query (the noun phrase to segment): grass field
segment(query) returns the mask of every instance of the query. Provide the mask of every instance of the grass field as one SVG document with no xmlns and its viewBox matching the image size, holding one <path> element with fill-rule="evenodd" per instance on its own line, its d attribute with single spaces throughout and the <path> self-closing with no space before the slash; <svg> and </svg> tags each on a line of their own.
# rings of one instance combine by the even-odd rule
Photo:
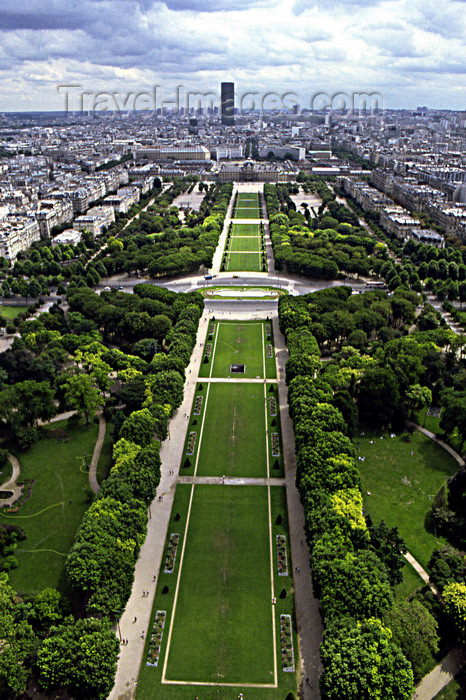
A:
<svg viewBox="0 0 466 700">
<path fill-rule="evenodd" d="M 233 218 L 246 219 L 257 219 L 262 217 L 259 209 L 259 197 L 258 193 L 239 193 L 234 212 Z"/>
<path fill-rule="evenodd" d="M 240 223 L 242 224 L 233 223 L 232 228 L 231 234 L 233 238 L 239 236 L 239 237 L 246 236 L 260 236 L 260 224 L 248 224 Z"/>
<path fill-rule="evenodd" d="M 211 355 L 208 363 L 202 363 L 200 369 L 199 376 L 217 378 L 231 376 L 230 369 L 230 364 L 245 364 L 245 373 L 237 376 L 245 378 L 253 378 L 257 377 L 273 379 L 277 377 L 272 327 L 270 323 L 270 336 L 266 336 L 266 323 L 261 321 L 243 322 L 236 322 L 214 322 L 214 331 L 212 335 L 208 334 L 205 343 L 211 346 Z M 267 358 L 267 346 L 271 346 L 271 356 Z"/>
<path fill-rule="evenodd" d="M 356 439 L 359 446 L 358 456 L 364 456 L 366 460 L 358 462 L 364 496 L 364 509 L 376 523 L 383 519 L 389 526 L 397 526 L 411 554 L 426 568 L 433 550 L 445 543 L 444 539 L 428 531 L 425 526 L 432 500 L 447 478 L 456 472 L 457 466 L 453 458 L 439 446 L 420 432 L 414 432 L 410 442 L 406 442 L 401 435 L 391 438 L 386 433 L 382 440 L 379 435 L 367 434 Z"/>
<path fill-rule="evenodd" d="M 70 427 L 63 421 L 52 424 L 53 429 L 61 428 L 71 436 L 67 442 L 45 437 L 45 429 L 40 429 L 41 437 L 28 451 L 15 451 L 21 465 L 21 480 L 34 480 L 31 498 L 21 506 L 17 514 L 7 514 L 3 509 L 0 513 L 0 522 L 20 525 L 26 532 L 26 540 L 19 543 L 15 555 L 20 565 L 9 573 L 11 585 L 20 593 L 36 593 L 49 586 L 65 590 L 64 569 L 67 554 L 74 541 L 76 531 L 90 502 L 89 495 L 88 472 L 84 464 L 84 453 L 91 459 L 99 427 L 94 423 Z"/>
<path fill-rule="evenodd" d="M 241 251 L 260 252 L 261 248 L 261 244 L 260 237 L 245 237 L 236 236 L 231 239 L 229 250 L 230 252 Z"/>
<path fill-rule="evenodd" d="M 230 377 L 230 364 L 245 364 L 245 373 L 237 376 L 242 377 L 253 378 L 257 376 L 264 377 L 264 370 L 263 357 L 264 353 L 263 342 L 263 322 L 238 324 L 234 323 L 217 323 L 217 332 L 214 343 L 214 350 L 213 363 L 210 377 Z"/>
<path fill-rule="evenodd" d="M 181 555 L 181 544 L 185 533 L 191 486 L 178 484 L 168 533 L 179 532 L 180 542 L 173 574 L 160 572 L 151 622 L 157 610 L 165 610 L 167 614 L 158 667 L 145 666 L 148 642 L 138 682 L 137 700 L 155 697 L 170 700 L 236 700 L 242 691 L 246 700 L 283 700 L 290 691 L 296 692 L 296 674 L 282 672 L 280 663 L 279 616 L 283 612 L 294 617 L 294 599 L 291 575 L 277 577 L 276 549 L 272 547 L 275 605 L 271 606 L 270 531 L 273 543 L 277 534 L 288 535 L 288 526 L 285 489 L 277 486 L 270 489 L 270 524 L 268 513 L 267 487 L 254 486 L 195 486 L 187 536 L 165 678 L 176 681 L 186 681 L 190 684 L 161 683 Z M 272 614 L 275 618 L 277 687 L 245 687 L 245 683 L 274 684 L 274 667 Z M 288 548 L 289 575 L 293 567 Z M 297 639 L 294 633 L 294 648 L 297 653 Z M 275 523 L 279 514 L 282 520 L 281 524 Z M 214 685 L 196 685 L 201 682 Z M 222 682 L 233 686 L 220 686 Z"/>
<path fill-rule="evenodd" d="M 172 680 L 199 681 L 221 683 L 253 683 L 266 684 L 274 682 L 274 669 L 267 489 L 253 486 L 229 487 L 200 485 L 195 487 L 175 616 L 165 678 Z M 203 605 L 198 604 L 201 594 Z"/>
<path fill-rule="evenodd" d="M 0 306 L 0 315 L 9 320 L 16 318 L 20 314 L 27 310 L 29 308 L 26 306 Z"/>
<path fill-rule="evenodd" d="M 251 253 L 244 252 L 240 253 L 229 253 L 225 267 L 226 271 L 253 271 L 262 272 L 262 257 L 261 253 Z"/>
<path fill-rule="evenodd" d="M 265 434 L 264 384 L 210 384 L 206 408 L 207 413 L 200 448 L 197 475 L 202 476 L 267 477 L 266 439 Z"/>
</svg>

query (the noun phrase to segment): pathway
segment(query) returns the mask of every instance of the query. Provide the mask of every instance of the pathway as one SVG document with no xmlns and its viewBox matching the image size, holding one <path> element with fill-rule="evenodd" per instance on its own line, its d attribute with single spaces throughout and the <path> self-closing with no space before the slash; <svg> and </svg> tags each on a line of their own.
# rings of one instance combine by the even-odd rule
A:
<svg viewBox="0 0 466 700">
<path fill-rule="evenodd" d="M 466 663 L 466 648 L 463 646 L 452 649 L 432 671 L 427 675 L 423 679 L 417 687 L 412 697 L 412 700 L 433 700 L 442 689 L 446 687 Z"/>
<path fill-rule="evenodd" d="M 245 485 L 249 486 L 253 485 L 266 486 L 284 486 L 286 483 L 284 478 L 257 478 L 235 477 L 219 477 L 181 476 L 177 477 L 177 483 L 184 484 L 198 484 L 221 485 Z"/>
<path fill-rule="evenodd" d="M 147 634 L 156 586 L 156 578 L 160 569 L 180 464 L 182 456 L 187 427 L 185 415 L 190 413 L 203 354 L 203 340 L 206 336 L 209 321 L 206 313 L 199 323 L 197 339 L 186 373 L 187 379 L 185 383 L 183 403 L 176 412 L 169 425 L 169 438 L 162 443 L 160 455 L 162 462 L 161 479 L 156 496 L 149 508 L 149 517 L 147 535 L 136 564 L 134 581 L 131 595 L 123 612 L 118 627 L 120 637 L 128 640 L 128 644 L 121 647 L 114 687 L 109 696 L 109 700 L 128 700 L 135 697 L 137 680 L 144 650 L 145 640 L 141 637 L 142 631 Z M 143 591 L 148 591 L 149 595 L 143 597 Z"/>
<path fill-rule="evenodd" d="M 451 455 L 457 462 L 461 466 L 465 465 L 464 459 L 449 445 L 439 438 L 438 438 L 436 434 L 419 425 L 415 423 L 411 423 L 415 428 L 437 443 Z"/>
<path fill-rule="evenodd" d="M 102 411 L 98 411 L 97 415 L 99 419 L 99 425 L 98 436 L 95 445 L 89 469 L 89 484 L 95 494 L 99 491 L 100 487 L 97 481 L 96 472 L 102 448 L 106 433 L 106 421 Z"/>
<path fill-rule="evenodd" d="M 431 590 L 436 596 L 440 597 L 440 592 L 436 585 L 430 581 L 429 575 L 414 557 L 408 552 L 404 553 L 404 557 L 408 562 L 412 566 L 423 581 L 428 585 Z"/>
<path fill-rule="evenodd" d="M 306 700 L 314 700 L 319 697 L 319 680 L 322 670 L 320 658 L 320 645 L 322 641 L 323 630 L 318 601 L 314 594 L 311 573 L 310 552 L 306 542 L 304 511 L 296 484 L 296 461 L 293 425 L 288 411 L 287 390 L 283 374 L 279 368 L 284 367 L 288 358 L 288 353 L 283 336 L 278 328 L 278 312 L 274 312 L 272 319 L 279 381 L 278 388 L 281 426 L 284 455 L 291 555 L 293 564 L 296 616 L 297 621 L 300 657 L 301 687 L 301 699 Z M 304 683 L 305 678 L 310 678 L 310 686 Z"/>
<path fill-rule="evenodd" d="M 12 474 L 9 480 L 0 485 L 0 490 L 5 491 L 11 491 L 12 495 L 9 497 L 4 499 L 0 499 L 0 506 L 12 506 L 23 494 L 24 485 L 18 485 L 17 480 L 21 473 L 21 467 L 19 461 L 16 456 L 9 452 L 8 457 L 13 469 Z"/>
</svg>

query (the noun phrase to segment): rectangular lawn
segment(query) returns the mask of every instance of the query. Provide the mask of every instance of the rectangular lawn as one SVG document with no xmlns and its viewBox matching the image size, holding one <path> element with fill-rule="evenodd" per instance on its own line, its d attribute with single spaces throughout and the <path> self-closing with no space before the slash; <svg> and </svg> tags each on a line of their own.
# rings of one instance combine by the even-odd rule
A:
<svg viewBox="0 0 466 700">
<path fill-rule="evenodd" d="M 196 485 L 194 491 L 185 549 L 166 671 L 166 680 L 192 682 L 274 684 L 274 668 L 269 531 L 267 489 L 259 486 L 234 486 Z"/>
<path fill-rule="evenodd" d="M 237 236 L 233 238 L 232 237 L 229 250 L 233 252 L 238 251 L 243 251 L 260 252 L 261 241 L 259 236 L 255 237 L 252 236 L 248 237 L 245 236 L 241 237 Z"/>
<path fill-rule="evenodd" d="M 231 235 L 232 237 L 241 236 L 260 236 L 260 224 L 239 224 L 233 223 Z"/>
<path fill-rule="evenodd" d="M 230 364 L 245 364 L 245 373 L 236 376 L 241 377 L 253 378 L 257 376 L 264 378 L 263 359 L 263 330 L 264 324 L 260 322 L 254 323 L 223 323 L 219 322 L 216 339 L 213 344 L 215 351 L 213 359 L 212 377 L 231 377 Z"/>
<path fill-rule="evenodd" d="M 229 253 L 228 255 L 227 262 L 225 267 L 226 271 L 253 271 L 262 272 L 262 258 L 261 253 L 246 253 Z"/>
<path fill-rule="evenodd" d="M 211 383 L 206 408 L 206 414 L 199 456 L 197 475 L 204 476 L 267 477 L 267 466 L 265 429 L 264 388 L 263 384 L 247 383 Z"/>
</svg>

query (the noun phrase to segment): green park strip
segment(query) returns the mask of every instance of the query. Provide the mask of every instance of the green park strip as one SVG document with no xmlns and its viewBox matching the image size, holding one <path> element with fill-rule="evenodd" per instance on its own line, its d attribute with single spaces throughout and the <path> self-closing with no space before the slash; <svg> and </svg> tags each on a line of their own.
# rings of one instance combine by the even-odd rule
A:
<svg viewBox="0 0 466 700">
<path fill-rule="evenodd" d="M 289 294 L 288 290 L 275 287 L 271 287 L 263 286 L 259 287 L 249 286 L 230 285 L 228 286 L 215 286 L 196 289 L 205 297 L 222 299 L 253 299 L 257 301 L 277 299 L 279 296 Z"/>
<path fill-rule="evenodd" d="M 210 377 L 231 377 L 231 364 L 244 365 L 244 372 L 233 376 L 240 378 L 252 378 L 259 377 L 264 378 L 264 371 L 263 356 L 264 352 L 263 341 L 263 321 L 249 323 L 227 322 L 220 322 L 216 324 L 216 333 L 211 362 Z"/>
<path fill-rule="evenodd" d="M 254 220 L 262 218 L 258 207 L 245 208 L 236 207 L 234 213 L 234 219 L 252 219 Z"/>
<path fill-rule="evenodd" d="M 98 432 L 98 425 L 93 422 L 89 425 L 68 426 L 65 420 L 51 425 L 48 430 L 63 430 L 68 439 L 59 441 L 56 437 L 47 437 L 47 428 L 41 428 L 38 441 L 28 450 L 15 452 L 21 464 L 20 481 L 25 482 L 24 493 L 30 492 L 30 497 L 20 507 L 17 513 L 8 513 L 6 508 L 0 511 L 0 522 L 19 525 L 25 531 L 26 539 L 19 543 L 14 555 L 19 565 L 9 572 L 11 585 L 21 594 L 35 594 L 47 587 L 54 587 L 64 592 L 65 557 L 74 543 L 75 535 L 84 514 L 90 504 L 90 490 L 87 473 L 80 469 L 86 452 L 89 463 L 93 452 Z"/>
<path fill-rule="evenodd" d="M 267 446 L 265 432 L 264 395 L 264 385 L 257 383 L 210 383 L 203 433 L 200 440 L 199 451 L 199 458 L 196 472 L 197 476 L 259 477 L 267 477 Z"/>
<path fill-rule="evenodd" d="M 250 236 L 260 236 L 260 225 L 258 224 L 232 223 L 231 234 L 232 238 L 239 236 L 239 237 Z"/>
<path fill-rule="evenodd" d="M 428 515 L 434 498 L 447 479 L 457 471 L 457 464 L 451 456 L 431 439 L 416 430 L 410 437 L 410 443 L 401 435 L 392 438 L 386 433 L 379 435 L 367 433 L 356 438 L 357 456 L 365 459 L 357 461 L 361 477 L 364 500 L 364 510 L 376 524 L 383 520 L 391 527 L 397 526 L 410 552 L 423 567 L 427 568 L 432 552 L 437 548 L 446 544 L 446 540 L 427 528 Z"/>
<path fill-rule="evenodd" d="M 162 697 L 166 700 L 193 700 L 196 696 L 205 700 L 236 700 L 241 691 L 248 700 L 283 700 L 289 692 L 296 692 L 296 675 L 281 670 L 279 619 L 281 614 L 294 615 L 294 601 L 289 544 L 286 493 L 284 487 L 228 486 L 195 486 L 187 531 L 185 552 L 181 564 L 181 550 L 187 523 L 192 486 L 180 484 L 177 488 L 167 535 L 166 555 L 170 533 L 178 533 L 180 542 L 173 574 L 160 572 L 137 689 L 137 698 Z M 152 627 L 157 613 L 161 609 L 167 613 L 157 667 L 146 665 Z M 275 545 L 277 534 L 286 537 L 289 568 L 288 576 L 277 576 L 277 553 Z M 178 576 L 180 574 L 173 625 L 163 685 L 162 679 Z M 277 684 L 274 688 L 274 669 L 272 613 L 275 617 L 275 633 Z M 276 606 L 271 605 L 271 580 L 272 574 Z M 226 672 L 240 674 L 228 683 Z M 298 650 L 296 633 L 293 631 L 294 649 Z M 251 556 L 257 556 L 256 562 L 250 563 Z M 223 615 L 227 615 L 227 624 L 223 625 Z M 227 573 L 229 577 L 227 587 L 224 578 Z M 229 658 L 224 659 L 229 644 Z"/>
<path fill-rule="evenodd" d="M 231 252 L 241 251 L 256 252 L 260 252 L 261 248 L 261 242 L 260 237 L 242 237 L 236 236 L 231 239 L 229 250 Z"/>
<path fill-rule="evenodd" d="M 206 485 L 194 487 L 186 544 L 179 574 L 179 588 L 170 628 L 171 633 L 170 646 L 164 667 L 165 681 L 182 681 L 194 683 L 273 685 L 275 681 L 273 637 L 273 610 L 271 602 L 271 572 L 267 488 L 248 486 L 227 487 Z"/>
<path fill-rule="evenodd" d="M 227 253 L 227 260 L 225 266 L 225 271 L 239 272 L 240 271 L 254 271 L 258 272 L 262 271 L 262 257 L 261 253 L 251 253 L 244 252 L 240 253 Z M 268 266 L 266 262 L 264 266 Z"/>
</svg>

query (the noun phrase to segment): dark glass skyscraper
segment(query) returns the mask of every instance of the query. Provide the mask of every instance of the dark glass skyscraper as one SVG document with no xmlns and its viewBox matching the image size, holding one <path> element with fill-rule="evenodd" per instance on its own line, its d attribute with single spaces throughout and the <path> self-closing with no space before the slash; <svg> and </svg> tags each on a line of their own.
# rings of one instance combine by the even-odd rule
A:
<svg viewBox="0 0 466 700">
<path fill-rule="evenodd" d="M 221 124 L 227 126 L 234 126 L 235 121 L 234 118 L 234 83 L 221 83 Z"/>
</svg>

